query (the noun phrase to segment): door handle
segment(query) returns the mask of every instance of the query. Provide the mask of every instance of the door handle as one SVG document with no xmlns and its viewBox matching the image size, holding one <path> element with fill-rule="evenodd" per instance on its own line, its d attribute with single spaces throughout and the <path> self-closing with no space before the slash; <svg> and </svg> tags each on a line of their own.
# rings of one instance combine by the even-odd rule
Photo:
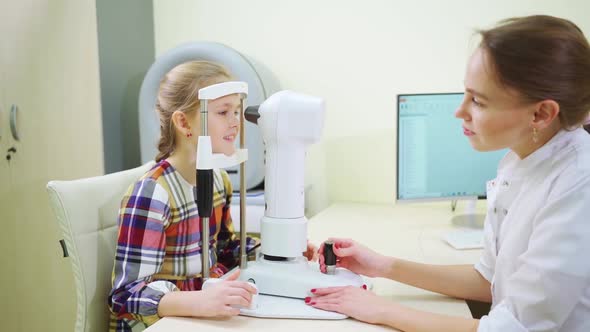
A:
<svg viewBox="0 0 590 332">
<path fill-rule="evenodd" d="M 12 155 L 16 153 L 17 151 L 15 147 L 12 147 L 8 149 L 7 152 L 6 156 L 6 160 L 9 161 L 12 159 Z"/>
<path fill-rule="evenodd" d="M 18 106 L 14 104 L 11 106 L 10 115 L 10 127 L 13 138 L 17 141 L 19 141 L 19 137 L 17 121 L 18 115 Z"/>
</svg>

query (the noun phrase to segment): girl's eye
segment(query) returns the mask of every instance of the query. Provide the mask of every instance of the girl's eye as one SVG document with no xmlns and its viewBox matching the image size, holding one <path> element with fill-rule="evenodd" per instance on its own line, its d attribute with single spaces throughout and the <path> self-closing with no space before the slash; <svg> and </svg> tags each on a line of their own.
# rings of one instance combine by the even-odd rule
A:
<svg viewBox="0 0 590 332">
<path fill-rule="evenodd" d="M 234 116 L 236 116 L 236 117 L 240 115 L 240 111 L 236 110 L 235 112 L 234 110 Z"/>
<path fill-rule="evenodd" d="M 222 115 L 226 115 L 227 113 L 227 111 L 222 111 L 218 114 Z"/>
</svg>

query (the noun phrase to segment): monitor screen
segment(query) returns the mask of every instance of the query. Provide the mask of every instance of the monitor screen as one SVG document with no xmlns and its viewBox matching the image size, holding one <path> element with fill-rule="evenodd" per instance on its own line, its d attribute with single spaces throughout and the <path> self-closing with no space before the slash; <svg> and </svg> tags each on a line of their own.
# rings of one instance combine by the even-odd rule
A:
<svg viewBox="0 0 590 332">
<path fill-rule="evenodd" d="M 496 177 L 496 172 L 499 161 L 508 151 L 479 152 L 473 149 L 462 129 L 462 120 L 455 117 L 454 113 L 461 103 L 464 93 L 438 93 L 436 94 L 414 94 L 398 95 L 397 140 L 397 200 L 435 200 L 472 198 L 476 197 L 485 198 L 486 192 L 486 182 Z"/>
</svg>

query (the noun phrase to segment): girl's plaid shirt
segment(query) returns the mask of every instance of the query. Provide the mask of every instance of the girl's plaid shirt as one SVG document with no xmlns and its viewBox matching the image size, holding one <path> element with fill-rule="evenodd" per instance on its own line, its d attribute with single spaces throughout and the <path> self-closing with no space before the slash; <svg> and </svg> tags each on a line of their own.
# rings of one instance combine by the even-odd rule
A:
<svg viewBox="0 0 590 332">
<path fill-rule="evenodd" d="M 197 290 L 201 289 L 201 225 L 194 197 L 194 188 L 165 160 L 158 163 L 139 180 L 129 188 L 122 201 L 118 217 L 119 228 L 109 303 L 111 314 L 110 331 L 130 331 L 133 326 L 138 324 L 148 326 L 158 320 L 157 307 L 162 296 L 168 292 Z M 225 171 L 216 169 L 214 179 L 214 207 L 210 222 L 211 277 L 222 275 L 237 264 L 239 256 L 239 239 L 235 236 L 230 211 L 232 189 L 229 177 Z M 258 241 L 248 237 L 247 249 L 253 248 Z"/>
</svg>

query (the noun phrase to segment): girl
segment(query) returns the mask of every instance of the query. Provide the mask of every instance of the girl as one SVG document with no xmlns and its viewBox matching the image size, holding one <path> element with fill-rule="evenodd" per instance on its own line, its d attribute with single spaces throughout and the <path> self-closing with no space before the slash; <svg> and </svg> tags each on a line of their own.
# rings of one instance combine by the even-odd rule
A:
<svg viewBox="0 0 590 332">
<path fill-rule="evenodd" d="M 110 329 L 114 331 L 129 331 L 149 326 L 163 316 L 230 316 L 239 314 L 239 310 L 232 306 L 248 307 L 255 290 L 248 282 L 236 281 L 239 271 L 227 277 L 227 281 L 202 291 L 201 265 L 200 222 L 195 202 L 194 191 L 196 184 L 196 148 L 200 125 L 198 90 L 204 87 L 231 80 L 231 76 L 226 69 L 216 64 L 202 61 L 183 63 L 170 71 L 161 82 L 156 106 L 160 119 L 161 134 L 155 166 L 133 185 L 129 189 L 122 201 L 119 216 L 119 231 L 109 304 L 112 313 Z M 222 170 L 216 170 L 214 184 L 214 207 L 211 217 L 211 227 L 210 231 L 211 277 L 219 277 L 238 264 L 239 241 L 235 236 L 229 211 L 232 189 L 228 174 Z M 234 143 L 239 131 L 240 97 L 235 93 L 209 102 L 208 131 L 211 138 L 213 153 L 234 154 Z M 250 249 L 257 243 L 249 238 L 246 248 Z M 317 252 L 310 243 L 308 251 Z"/>
</svg>

